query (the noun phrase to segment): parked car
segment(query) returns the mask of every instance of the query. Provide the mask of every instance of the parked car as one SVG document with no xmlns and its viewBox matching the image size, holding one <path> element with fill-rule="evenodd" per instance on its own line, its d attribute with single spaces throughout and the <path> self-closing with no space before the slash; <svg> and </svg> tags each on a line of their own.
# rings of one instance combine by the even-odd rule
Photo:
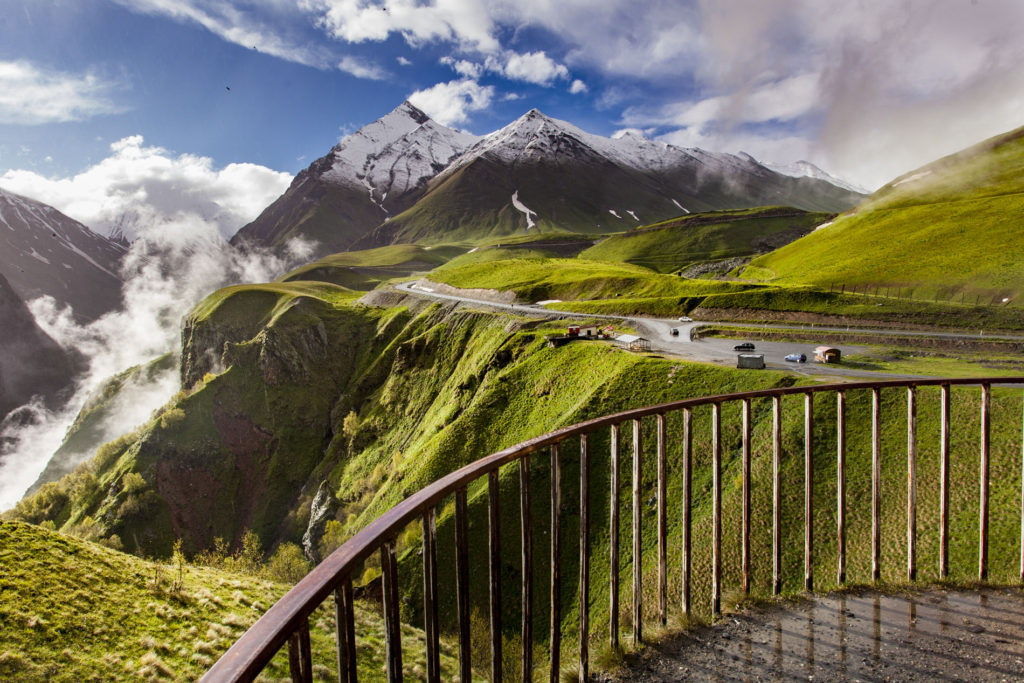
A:
<svg viewBox="0 0 1024 683">
<path fill-rule="evenodd" d="M 750 342 L 744 342 L 734 346 L 734 351 L 751 351 L 755 350 L 755 345 Z"/>
<path fill-rule="evenodd" d="M 677 328 L 672 328 L 671 331 L 671 335 L 674 336 L 678 336 L 679 334 L 679 332 Z"/>
<path fill-rule="evenodd" d="M 806 362 L 807 358 L 805 354 L 801 353 L 793 353 L 785 356 L 785 361 L 802 363 Z"/>
<path fill-rule="evenodd" d="M 679 323 L 680 322 L 693 322 L 692 318 L 686 316 L 682 316 L 678 318 Z"/>
</svg>

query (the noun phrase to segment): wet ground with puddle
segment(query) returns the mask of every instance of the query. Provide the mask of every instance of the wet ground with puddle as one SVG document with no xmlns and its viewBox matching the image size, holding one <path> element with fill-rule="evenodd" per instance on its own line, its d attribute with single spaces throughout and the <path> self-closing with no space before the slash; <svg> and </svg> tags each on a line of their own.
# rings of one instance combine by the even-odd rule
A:
<svg viewBox="0 0 1024 683">
<path fill-rule="evenodd" d="M 715 625 L 668 638 L 627 659 L 626 668 L 593 677 L 599 681 L 674 681 L 693 680 L 726 681 L 801 680 L 828 681 L 1024 681 L 1024 594 L 1018 589 L 987 589 L 980 591 L 935 590 L 903 595 L 883 594 L 871 591 L 830 595 L 789 605 L 764 607 L 729 615 Z"/>
</svg>

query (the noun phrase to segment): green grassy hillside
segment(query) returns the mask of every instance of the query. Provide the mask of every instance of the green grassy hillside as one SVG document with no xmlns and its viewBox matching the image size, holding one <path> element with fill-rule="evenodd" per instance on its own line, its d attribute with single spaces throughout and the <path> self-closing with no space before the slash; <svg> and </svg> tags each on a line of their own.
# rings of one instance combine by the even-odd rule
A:
<svg viewBox="0 0 1024 683">
<path fill-rule="evenodd" d="M 655 224 L 610 237 L 580 254 L 580 258 L 609 261 L 622 261 L 645 266 L 659 272 L 670 272 L 694 263 L 717 260 L 766 252 L 801 237 L 831 218 L 833 214 L 811 213 L 788 207 L 766 207 L 756 209 L 713 212 L 691 215 Z"/>
<path fill-rule="evenodd" d="M 441 246 L 434 248 L 411 245 L 396 245 L 368 250 L 336 253 L 300 267 L 282 276 L 279 281 L 314 281 L 327 282 L 355 290 L 368 291 L 391 278 L 407 276 L 415 272 L 430 270 L 465 252 L 467 248 L 448 246 Z"/>
<path fill-rule="evenodd" d="M 719 281 L 692 280 L 657 273 L 643 266 L 578 258 L 574 259 L 512 259 L 460 264 L 454 262 L 431 273 L 429 279 L 461 288 L 481 288 L 515 292 L 521 300 L 530 301 L 553 299 L 573 300 L 586 299 L 673 297 L 683 297 L 756 289 L 756 285 Z"/>
<path fill-rule="evenodd" d="M 181 536 L 188 554 L 212 547 L 216 535 L 236 544 L 246 528 L 256 532 L 266 547 L 299 540 L 309 524 L 311 499 L 323 481 L 333 503 L 319 545 L 328 551 L 391 506 L 436 478 L 488 453 L 567 424 L 633 407 L 688 397 L 793 384 L 792 375 L 741 371 L 628 353 L 598 341 L 548 348 L 543 337 L 555 327 L 494 314 L 437 306 L 384 308 L 357 304 L 341 288 L 294 282 L 222 290 L 196 309 L 186 327 L 183 373 L 188 388 L 140 432 L 101 449 L 90 465 L 22 502 L 10 517 L 72 529 L 91 521 L 101 538 L 116 536 L 135 551 L 165 555 L 172 540 Z M 1012 579 L 1019 522 L 1020 471 L 1019 392 L 996 392 L 993 416 L 992 565 L 995 580 Z M 954 391 L 954 578 L 972 576 L 977 535 L 977 391 Z M 900 581 L 904 543 L 906 401 L 902 390 L 884 393 L 883 454 L 884 578 Z M 850 395 L 850 576 L 853 583 L 867 580 L 870 396 L 863 392 Z M 834 585 L 834 396 L 816 400 L 816 568 L 819 588 Z M 592 436 L 592 624 L 598 634 L 607 622 L 608 432 Z M 699 613 L 707 614 L 710 506 L 710 410 L 694 412 L 695 598 Z M 921 447 L 919 519 L 922 574 L 935 566 L 937 394 L 922 390 L 918 420 Z M 770 520 L 770 401 L 754 404 L 755 594 L 766 595 Z M 801 397 L 784 400 L 784 538 L 801 539 L 803 424 Z M 729 405 L 723 415 L 726 582 L 735 587 L 738 572 L 739 422 L 737 408 Z M 471 594 L 477 620 L 486 615 L 486 489 L 479 481 L 470 488 Z M 518 585 L 518 491 L 515 467 L 502 472 L 502 578 L 508 586 Z M 417 624 L 421 589 L 416 523 L 398 537 L 403 617 Z M 438 505 L 443 632 L 454 632 L 451 501 Z M 546 454 L 534 459 L 535 581 L 541 587 L 548 570 L 542 530 L 548 517 Z M 679 558 L 679 415 L 669 417 L 670 557 Z M 564 539 L 576 539 L 578 442 L 563 447 Z M 571 635 L 575 616 L 575 547 L 567 540 L 563 558 L 564 631 Z M 644 588 L 653 606 L 655 536 L 652 504 L 648 502 L 643 537 Z M 653 420 L 644 423 L 643 501 L 654 497 Z M 801 586 L 801 542 L 786 543 L 784 580 L 788 591 Z M 518 604 L 510 594 L 503 607 L 508 647 L 517 648 Z M 629 518 L 628 430 L 624 430 L 621 510 Z M 548 616 L 539 587 L 535 614 L 540 655 Z M 372 580 L 379 573 L 374 557 L 358 573 L 359 581 Z M 622 533 L 623 577 L 629 573 L 630 534 Z M 330 661 L 330 644 L 317 645 L 320 659 Z M 371 647 L 360 656 L 372 665 Z M 644 268 L 616 265 L 634 273 Z"/>
<path fill-rule="evenodd" d="M 1024 291 L 1024 241 L 1020 240 L 1019 217 L 1024 211 L 1024 127 L 937 161 L 905 175 L 879 190 L 856 209 L 840 216 L 832 224 L 752 262 L 743 276 L 780 283 L 806 283 L 820 286 L 869 284 L 883 287 L 912 289 L 914 298 L 988 303 L 1008 298 L 1013 306 Z"/>
<path fill-rule="evenodd" d="M 148 561 L 73 537 L 21 522 L 0 522 L 0 680 L 27 681 L 196 680 L 275 601 L 283 595 L 288 586 L 251 575 L 191 565 Z M 360 674 L 361 680 L 374 680 L 383 668 L 383 623 L 378 605 L 356 601 L 356 622 L 364 635 Z M 334 642 L 334 614 L 329 605 L 311 615 L 311 640 L 317 652 L 327 652 Z M 406 643 L 407 676 L 423 669 L 422 633 L 411 627 L 402 632 Z M 287 653 L 281 651 L 265 672 L 277 680 L 288 676 Z M 314 660 L 317 678 L 334 675 L 331 656 Z M 455 668 L 448 643 L 442 647 L 442 667 L 449 677 Z"/>
</svg>

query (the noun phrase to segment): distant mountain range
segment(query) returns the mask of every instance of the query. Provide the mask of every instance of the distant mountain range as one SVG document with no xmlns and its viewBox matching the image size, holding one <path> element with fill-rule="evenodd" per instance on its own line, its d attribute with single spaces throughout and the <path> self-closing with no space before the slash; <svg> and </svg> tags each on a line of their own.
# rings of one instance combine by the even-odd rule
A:
<svg viewBox="0 0 1024 683">
<path fill-rule="evenodd" d="M 530 231 L 593 234 L 616 232 L 689 213 L 770 205 L 786 205 L 811 211 L 841 212 L 857 204 L 865 195 L 804 161 L 793 167 L 772 168 L 751 157 L 680 148 L 630 133 L 611 139 L 587 133 L 568 122 L 553 119 L 534 109 L 500 130 L 480 138 L 439 125 L 407 101 L 392 112 L 352 134 L 298 175 L 286 192 L 233 238 L 231 243 L 280 247 L 296 235 L 318 241 L 320 254 L 400 243 L 436 243 L 483 240 Z"/>
<path fill-rule="evenodd" d="M 49 205 L 0 189 L 0 273 L 23 302 L 45 295 L 52 296 L 59 304 L 70 305 L 79 321 L 92 320 L 120 306 L 122 279 L 120 273 L 121 261 L 127 251 L 125 243 L 103 237 Z"/>
</svg>

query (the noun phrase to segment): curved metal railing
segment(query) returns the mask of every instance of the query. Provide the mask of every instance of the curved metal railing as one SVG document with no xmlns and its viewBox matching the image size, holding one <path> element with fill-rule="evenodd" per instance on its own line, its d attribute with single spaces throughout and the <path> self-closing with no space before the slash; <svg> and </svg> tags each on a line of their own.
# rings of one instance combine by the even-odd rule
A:
<svg viewBox="0 0 1024 683">
<path fill-rule="evenodd" d="M 605 416 L 554 431 L 484 457 L 428 485 L 380 516 L 328 557 L 277 602 L 205 674 L 203 681 L 245 681 L 254 679 L 287 641 L 293 680 L 313 680 L 308 616 L 333 594 L 336 600 L 338 673 L 342 681 L 356 681 L 353 574 L 372 553 L 381 553 L 386 669 L 388 680 L 402 680 L 396 537 L 408 524 L 422 520 L 423 604 L 427 680 L 440 681 L 436 507 L 448 496 L 454 496 L 456 605 L 459 639 L 458 667 L 461 681 L 471 680 L 467 487 L 487 476 L 488 504 L 489 599 L 491 680 L 501 680 L 502 648 L 499 513 L 499 467 L 519 462 L 521 532 L 522 668 L 523 680 L 532 680 L 532 522 L 529 484 L 531 456 L 547 449 L 550 455 L 550 680 L 558 680 L 561 663 L 561 565 L 562 497 L 560 445 L 570 438 L 579 438 L 579 680 L 588 676 L 590 561 L 589 504 L 590 435 L 610 428 L 610 501 L 619 501 L 619 431 L 624 424 L 632 429 L 632 557 L 640 557 L 643 518 L 641 421 L 652 417 L 656 419 L 657 523 L 657 621 L 666 624 L 668 585 L 667 546 L 666 415 L 682 410 L 682 557 L 680 576 L 682 612 L 691 610 L 692 462 L 692 410 L 711 405 L 712 514 L 711 563 L 711 611 L 720 615 L 722 595 L 722 484 L 721 479 L 722 405 L 737 402 L 742 406 L 741 591 L 749 594 L 751 573 L 750 526 L 751 400 L 772 400 L 772 593 L 782 592 L 780 468 L 782 453 L 781 398 L 804 395 L 804 590 L 814 587 L 814 396 L 826 392 L 836 394 L 836 575 L 839 586 L 846 582 L 847 505 L 846 500 L 846 397 L 849 392 L 871 391 L 871 579 L 881 579 L 881 392 L 897 388 L 907 389 L 907 580 L 917 580 L 917 387 L 940 388 L 939 580 L 949 576 L 950 390 L 952 386 L 980 386 L 978 580 L 988 579 L 989 473 L 992 386 L 1024 386 L 1024 377 L 1007 378 L 921 379 L 787 387 L 681 400 Z M 609 640 L 614 647 L 619 644 L 619 504 L 609 505 Z M 640 562 L 632 562 L 632 641 L 642 643 L 644 621 Z M 1022 486 L 1020 578 L 1024 583 L 1024 490 Z"/>
</svg>

